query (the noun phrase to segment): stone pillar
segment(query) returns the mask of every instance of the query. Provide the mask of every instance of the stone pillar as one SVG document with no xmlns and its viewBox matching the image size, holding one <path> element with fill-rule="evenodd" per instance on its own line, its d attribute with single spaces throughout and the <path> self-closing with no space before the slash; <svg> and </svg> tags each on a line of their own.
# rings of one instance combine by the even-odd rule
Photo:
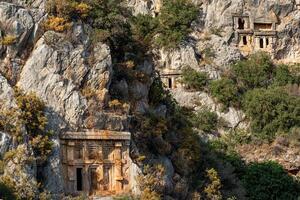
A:
<svg viewBox="0 0 300 200">
<path fill-rule="evenodd" d="M 82 155 L 83 153 L 82 157 L 83 156 L 82 160 L 84 161 L 88 160 L 88 154 L 87 143 L 85 140 L 83 143 L 83 151 Z"/>
<path fill-rule="evenodd" d="M 98 148 L 98 159 L 99 161 L 103 161 L 103 149 L 101 144 Z"/>
<path fill-rule="evenodd" d="M 123 180 L 126 180 L 123 183 L 123 191 L 125 192 L 129 192 L 131 189 L 131 172 L 130 174 L 131 168 L 131 160 L 129 154 L 130 145 L 130 141 L 125 141 L 124 143 L 122 155 L 122 170 Z"/>
<path fill-rule="evenodd" d="M 67 144 L 67 151 L 66 149 L 67 157 L 67 187 L 69 192 L 77 191 L 76 190 L 75 185 L 76 178 L 74 164 L 74 149 L 75 143 L 70 141 Z"/>
<path fill-rule="evenodd" d="M 90 190 L 90 180 L 91 182 L 89 175 L 90 177 L 89 170 L 89 166 L 87 165 L 85 165 L 82 170 L 83 170 L 82 174 L 83 178 L 82 180 L 83 182 L 83 191 L 87 194 L 89 194 Z"/>
<path fill-rule="evenodd" d="M 177 88 L 176 87 L 176 81 L 175 77 L 172 77 L 172 88 L 171 89 Z"/>
<path fill-rule="evenodd" d="M 123 179 L 122 174 L 122 144 L 121 142 L 117 142 L 115 143 L 114 158 L 114 177 L 116 182 L 115 183 L 115 189 L 117 193 L 120 191 L 122 191 L 122 183 Z"/>
<path fill-rule="evenodd" d="M 267 37 L 264 37 L 264 49 L 268 48 L 267 47 Z"/>
</svg>

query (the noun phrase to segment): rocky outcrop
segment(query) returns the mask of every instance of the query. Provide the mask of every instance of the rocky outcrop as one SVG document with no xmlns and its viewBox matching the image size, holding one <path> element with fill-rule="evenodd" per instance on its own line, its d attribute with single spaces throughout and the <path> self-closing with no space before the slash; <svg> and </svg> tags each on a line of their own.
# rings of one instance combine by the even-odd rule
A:
<svg viewBox="0 0 300 200">
<path fill-rule="evenodd" d="M 273 143 L 269 144 L 266 143 L 257 145 L 253 144 L 247 144 L 237 147 L 237 152 L 241 155 L 242 159 L 248 163 L 255 162 L 263 162 L 267 160 L 276 162 L 283 166 L 290 174 L 300 177 L 300 165 L 299 146 L 299 142 L 295 145 L 291 144 L 288 138 L 282 137 L 278 137 Z M 297 142 L 294 138 L 293 142 Z M 249 152 L 253 152 L 250 155 Z"/>
<path fill-rule="evenodd" d="M 53 130 L 54 134 L 52 140 L 54 144 L 53 151 L 43 171 L 45 188 L 52 194 L 59 194 L 64 192 L 60 155 L 60 146 L 58 136 L 66 130 L 74 130 L 92 128 L 122 131 L 131 129 L 129 112 L 120 112 L 112 109 L 108 110 L 111 92 L 114 91 L 126 101 L 132 102 L 131 112 L 143 114 L 149 111 L 148 96 L 155 69 L 163 73 L 179 73 L 183 67 L 188 66 L 198 71 L 203 71 L 208 73 L 210 79 L 218 79 L 231 63 L 243 57 L 236 44 L 232 17 L 233 13 L 246 13 L 260 17 L 266 15 L 270 15 L 277 19 L 277 42 L 274 48 L 274 58 L 284 61 L 300 61 L 300 41 L 299 37 L 300 11 L 295 6 L 294 1 L 287 1 L 263 0 L 259 1 L 239 0 L 214 0 L 210 1 L 198 0 L 193 1 L 199 8 L 199 18 L 192 25 L 193 30 L 188 39 L 177 48 L 172 50 L 158 49 L 153 51 L 154 61 L 146 59 L 135 67 L 134 80 L 112 80 L 114 75 L 112 54 L 109 46 L 100 42 L 92 44 L 90 36 L 92 27 L 80 22 L 74 22 L 68 34 L 58 33 L 51 31 L 42 32 L 40 26 L 47 15 L 45 11 L 46 0 L 7 0 L 0 2 L 0 41 L 9 36 L 14 39 L 11 45 L 0 45 L 0 109 L 16 108 L 13 88 L 15 84 L 26 93 L 33 92 L 45 102 L 46 108 L 46 114 L 49 123 L 47 129 Z M 169 133 L 165 136 L 156 136 L 151 138 L 151 147 L 155 149 L 154 153 L 142 144 L 137 144 L 142 152 L 147 153 L 149 164 L 162 165 L 166 171 L 159 184 L 161 192 L 167 195 L 166 199 L 170 198 L 185 199 L 189 194 L 189 181 L 186 176 L 190 173 L 191 164 L 185 161 L 183 152 L 174 152 L 178 147 L 176 133 Z M 204 107 L 216 112 L 218 116 L 226 121 L 228 128 L 245 128 L 249 125 L 244 121 L 245 117 L 242 112 L 233 108 L 224 111 L 221 105 L 217 103 L 205 92 L 191 92 L 180 88 L 171 92 L 179 104 L 197 110 Z M 10 176 L 17 182 L 29 184 L 33 187 L 27 190 L 37 194 L 36 175 L 36 162 L 24 163 L 21 158 L 14 163 L 10 162 L 5 173 Z M 129 0 L 128 5 L 132 10 L 134 15 L 141 14 L 149 14 L 154 16 L 159 12 L 162 1 L 158 0 L 145 1 L 141 0 Z M 0 154 L 2 155 L 10 149 L 17 149 L 25 158 L 33 155 L 29 144 L 12 147 L 10 135 L 0 131 Z M 278 161 L 289 168 L 300 166 L 288 166 L 287 161 L 291 159 L 299 163 L 298 157 L 284 147 L 282 151 L 288 154 L 287 159 L 270 158 Z M 159 105 L 152 110 L 158 116 L 165 117 L 168 111 L 166 105 Z M 257 158 L 249 158 L 248 160 L 259 160 L 272 154 L 262 154 L 257 149 Z M 133 174 L 140 175 L 142 166 L 133 164 L 134 168 Z M 143 133 L 136 133 L 134 137 L 143 139 Z M 138 193 L 138 187 L 132 189 Z M 249 152 L 252 148 L 244 147 Z M 133 185 L 138 184 L 132 180 Z M 243 155 L 243 149 L 239 152 Z"/>
<path fill-rule="evenodd" d="M 14 108 L 17 106 L 14 98 L 14 93 L 13 88 L 12 88 L 4 77 L 0 75 L 0 109 L 1 110 L 7 109 Z"/>
<path fill-rule="evenodd" d="M 224 111 L 224 109 L 222 105 L 218 103 L 211 97 L 205 92 L 190 92 L 180 88 L 173 90 L 172 93 L 179 104 L 185 107 L 191 108 L 195 110 L 198 110 L 204 107 L 212 111 L 212 112 L 216 112 L 218 116 L 226 122 L 226 128 L 244 128 L 248 127 L 248 124 L 245 120 L 245 114 L 241 111 L 231 107 Z"/>
</svg>

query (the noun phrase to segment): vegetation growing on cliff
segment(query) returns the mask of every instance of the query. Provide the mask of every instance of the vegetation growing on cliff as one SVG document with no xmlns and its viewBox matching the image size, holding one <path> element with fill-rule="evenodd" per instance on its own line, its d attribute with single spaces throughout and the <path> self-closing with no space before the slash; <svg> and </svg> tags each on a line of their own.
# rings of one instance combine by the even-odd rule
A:
<svg viewBox="0 0 300 200">
<path fill-rule="evenodd" d="M 51 133 L 45 130 L 47 123 L 47 119 L 45 116 L 45 105 L 34 93 L 24 94 L 19 89 L 15 89 L 15 96 L 17 107 L 9 110 L 0 111 L 0 130 L 11 135 L 13 141 L 13 145 L 19 145 L 17 149 L 13 149 L 5 153 L 3 160 L 6 165 L 11 162 L 15 163 L 16 165 L 14 173 L 15 176 L 22 176 L 21 168 L 23 168 L 26 163 L 30 163 L 36 161 L 38 167 L 42 167 L 45 163 L 52 150 L 52 143 L 50 140 Z M 1 180 L 1 184 L 6 185 L 10 192 L 13 191 L 13 195 L 19 199 L 32 197 L 33 199 L 36 192 L 31 190 L 32 183 L 22 179 L 17 186 L 10 177 L 6 175 Z M 22 144 L 30 145 L 33 151 L 33 155 L 29 153 L 27 148 Z M 4 193 L 4 197 L 10 198 L 9 193 Z"/>
<path fill-rule="evenodd" d="M 189 67 L 186 67 L 182 69 L 182 81 L 185 85 L 186 88 L 196 90 L 202 90 L 207 86 L 208 82 L 208 77 L 206 73 L 204 72 L 199 72 Z"/>
<path fill-rule="evenodd" d="M 287 65 L 275 65 L 267 54 L 263 53 L 257 53 L 252 55 L 247 59 L 239 61 L 232 65 L 229 71 L 221 79 L 217 80 L 209 81 L 206 87 L 214 98 L 220 103 L 224 105 L 225 109 L 231 106 L 243 110 L 246 114 L 251 124 L 251 132 L 257 137 L 267 139 L 271 139 L 275 137 L 277 133 L 289 133 L 292 128 L 298 126 L 300 122 L 299 102 L 299 98 L 290 91 L 292 84 L 299 85 L 299 73 L 291 71 Z M 199 76 L 195 76 L 193 72 L 191 73 L 186 73 L 183 77 L 183 82 L 188 85 L 192 82 L 194 84 L 203 82 L 203 78 Z M 199 91 L 203 88 L 196 87 Z"/>
</svg>

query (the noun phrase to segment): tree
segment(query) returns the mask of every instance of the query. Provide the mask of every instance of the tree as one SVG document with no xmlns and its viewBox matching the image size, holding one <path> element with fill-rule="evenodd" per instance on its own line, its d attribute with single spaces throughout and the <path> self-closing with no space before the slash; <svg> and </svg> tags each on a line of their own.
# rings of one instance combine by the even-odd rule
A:
<svg viewBox="0 0 300 200">
<path fill-rule="evenodd" d="M 273 88 L 271 89 L 255 89 L 246 93 L 245 97 L 243 101 L 243 108 L 246 114 L 251 120 L 251 128 L 254 133 L 263 138 L 273 138 L 277 132 L 288 132 L 291 128 L 300 124 L 300 99 L 296 97 L 288 95 L 283 89 L 277 88 Z"/>
<path fill-rule="evenodd" d="M 189 67 L 184 67 L 182 71 L 182 81 L 185 85 L 188 88 L 198 90 L 203 90 L 204 88 L 208 83 L 208 81 L 207 74 L 203 72 L 198 72 L 195 70 Z"/>
<path fill-rule="evenodd" d="M 195 20 L 198 14 L 198 10 L 196 6 L 186 0 L 165 0 L 161 9 L 160 15 L 158 17 L 159 22 L 159 26 L 157 32 L 159 34 L 155 42 L 160 46 L 168 48 L 175 48 L 178 44 L 184 40 L 191 31 L 190 26 L 191 28 L 191 23 Z"/>
<path fill-rule="evenodd" d="M 236 84 L 233 80 L 227 78 L 223 78 L 219 80 L 212 81 L 210 85 L 210 91 L 213 97 L 214 97 L 221 103 L 225 106 L 227 107 L 232 106 L 239 106 L 240 98 L 239 90 Z"/>
<path fill-rule="evenodd" d="M 257 163 L 253 163 L 248 166 L 247 167 L 245 174 L 242 178 L 250 200 L 265 200 L 269 199 L 284 200 L 292 200 L 298 198 L 300 193 L 300 183 L 287 174 L 287 172 L 278 164 L 274 162 L 270 162 Z"/>
<path fill-rule="evenodd" d="M 212 112 L 206 109 L 205 109 L 198 111 L 193 118 L 193 122 L 194 126 L 204 131 L 209 133 L 217 130 L 219 120 L 218 119 L 218 115 L 214 112 Z"/>
<path fill-rule="evenodd" d="M 233 78 L 237 80 L 238 86 L 246 90 L 251 89 L 253 89 L 259 87 L 267 87 L 271 82 L 272 74 L 274 70 L 274 66 L 269 56 L 265 53 L 260 53 L 260 52 L 250 56 L 249 59 L 239 61 L 233 65 L 232 65 L 231 69 L 233 74 Z"/>
</svg>

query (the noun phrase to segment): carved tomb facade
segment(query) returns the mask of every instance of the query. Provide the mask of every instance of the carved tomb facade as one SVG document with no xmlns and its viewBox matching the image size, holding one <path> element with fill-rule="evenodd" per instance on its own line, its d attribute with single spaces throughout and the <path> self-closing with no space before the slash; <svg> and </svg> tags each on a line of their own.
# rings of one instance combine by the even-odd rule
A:
<svg viewBox="0 0 300 200">
<path fill-rule="evenodd" d="M 70 132 L 64 133 L 61 137 L 61 152 L 63 167 L 65 185 L 64 185 L 66 193 L 76 195 L 83 193 L 89 195 L 109 195 L 126 193 L 130 192 L 130 169 L 131 161 L 129 157 L 130 133 L 126 132 L 102 131 L 95 131 L 74 132 Z"/>
</svg>

